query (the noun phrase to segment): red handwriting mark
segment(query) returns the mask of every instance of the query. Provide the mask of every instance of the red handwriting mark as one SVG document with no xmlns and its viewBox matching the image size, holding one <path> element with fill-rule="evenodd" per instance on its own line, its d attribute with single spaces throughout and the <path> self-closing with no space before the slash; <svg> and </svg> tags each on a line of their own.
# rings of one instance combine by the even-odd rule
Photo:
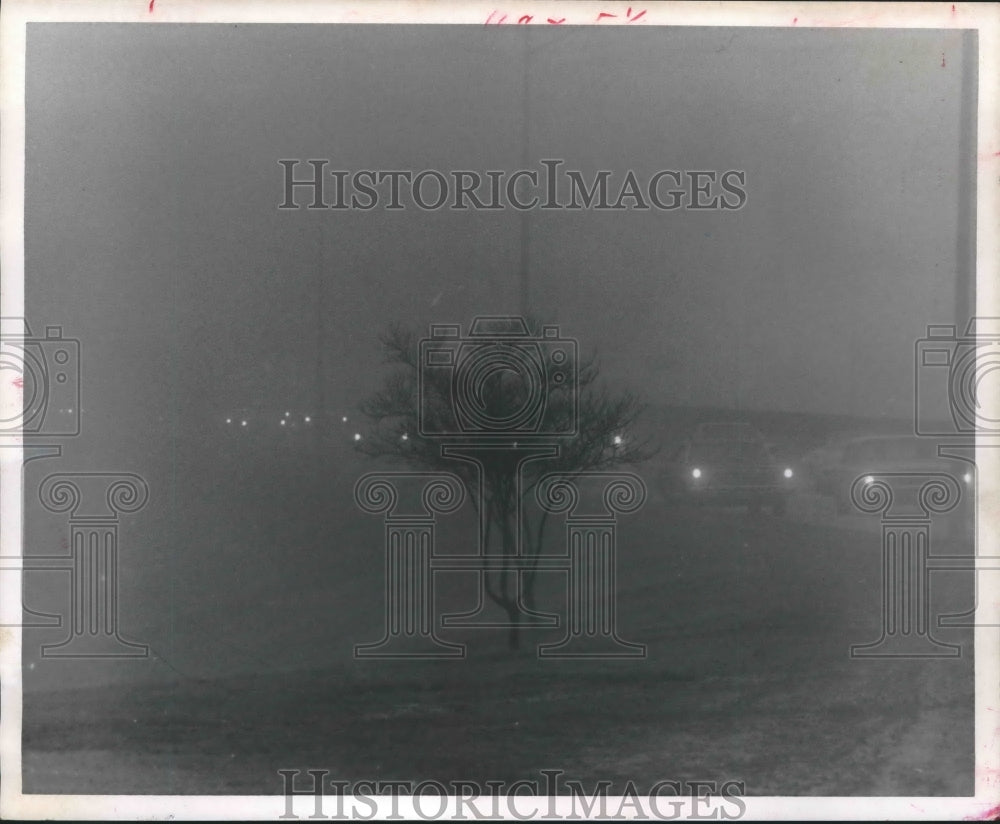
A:
<svg viewBox="0 0 1000 824">
<path fill-rule="evenodd" d="M 793 26 L 797 24 L 798 18 L 796 17 L 794 18 L 793 19 L 792 24 Z"/>
<path fill-rule="evenodd" d="M 487 16 L 484 25 L 497 25 L 508 22 L 508 15 L 495 9 Z M 625 16 L 629 24 L 641 20 L 647 13 L 646 9 L 634 12 L 633 7 L 628 7 Z M 530 14 L 523 14 L 517 20 L 517 24 L 522 25 L 533 23 L 535 16 Z M 617 18 L 621 15 L 608 12 L 600 12 L 597 16 L 595 22 L 599 22 L 605 19 Z M 567 17 L 546 17 L 547 24 L 556 25 L 565 24 Z"/>
<path fill-rule="evenodd" d="M 148 9 L 149 13 L 153 13 L 154 10 L 155 0 L 150 0 L 148 5 Z"/>
<path fill-rule="evenodd" d="M 23 389 L 24 380 L 20 377 L 13 379 L 12 384 L 18 389 Z"/>
<path fill-rule="evenodd" d="M 945 55 L 946 54 L 942 53 L 940 68 L 946 68 L 946 64 Z"/>
</svg>

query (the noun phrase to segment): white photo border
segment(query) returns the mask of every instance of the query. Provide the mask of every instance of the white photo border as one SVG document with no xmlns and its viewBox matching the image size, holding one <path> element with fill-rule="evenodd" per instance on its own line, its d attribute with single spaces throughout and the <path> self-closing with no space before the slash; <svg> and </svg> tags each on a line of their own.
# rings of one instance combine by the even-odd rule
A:
<svg viewBox="0 0 1000 824">
<path fill-rule="evenodd" d="M 24 316 L 25 74 L 26 25 L 32 22 L 107 22 L 152 25 L 175 23 L 447 24 L 477 26 L 531 16 L 530 24 L 545 25 L 547 17 L 565 17 L 570 24 L 592 23 L 608 3 L 519 0 L 486 0 L 482 2 L 378 2 L 225 0 L 6 0 L 0 13 L 0 124 L 0 265 L 4 316 Z M 1000 316 L 1000 105 L 1000 5 L 963 3 L 649 3 L 631 4 L 646 11 L 641 26 L 699 26 L 975 29 L 978 33 L 977 238 L 977 316 Z M 0 754 L 0 815 L 6 818 L 41 819 L 279 819 L 285 811 L 285 796 L 91 796 L 22 794 L 21 771 L 21 631 L 21 574 L 17 572 L 3 576 L 0 598 Z M 980 819 L 1000 814 L 1000 591 L 1000 571 L 980 571 L 975 633 L 976 725 L 975 796 L 958 798 L 746 797 L 746 819 Z M 1000 460 L 995 449 L 979 449 L 979 555 L 1000 556 Z M 21 554 L 21 449 L 3 449 L 0 500 L 0 554 L 11 557 Z M 522 798 L 517 805 L 523 816 L 535 808 L 543 818 L 550 800 Z M 296 799 L 296 810 L 304 820 L 312 811 L 310 799 Z M 1000 398 L 988 398 L 993 408 L 983 413 L 992 420 L 1000 419 Z M 416 815 L 409 799 L 401 798 L 397 809 L 403 815 Z M 389 813 L 391 797 L 378 799 L 380 818 Z M 623 16 L 601 21 L 600 25 L 629 25 Z"/>
</svg>

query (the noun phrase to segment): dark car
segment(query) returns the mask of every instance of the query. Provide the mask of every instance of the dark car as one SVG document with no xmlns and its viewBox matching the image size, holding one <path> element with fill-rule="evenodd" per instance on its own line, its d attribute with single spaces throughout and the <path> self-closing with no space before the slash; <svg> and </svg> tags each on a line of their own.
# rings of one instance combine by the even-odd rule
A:
<svg viewBox="0 0 1000 824">
<path fill-rule="evenodd" d="M 696 504 L 745 505 L 754 513 L 766 506 L 775 514 L 784 514 L 793 486 L 794 473 L 790 467 L 782 466 L 775 461 L 766 443 L 757 437 L 708 439 L 695 437 L 688 440 L 671 455 L 664 474 L 664 486 L 668 496 Z"/>
</svg>

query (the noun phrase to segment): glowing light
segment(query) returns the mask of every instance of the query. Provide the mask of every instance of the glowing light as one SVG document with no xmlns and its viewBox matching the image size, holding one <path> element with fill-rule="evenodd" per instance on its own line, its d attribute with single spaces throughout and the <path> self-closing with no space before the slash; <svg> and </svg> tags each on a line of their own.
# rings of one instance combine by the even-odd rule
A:
<svg viewBox="0 0 1000 824">
<path fill-rule="evenodd" d="M 408 440 L 408 435 L 409 434 L 403 433 L 401 437 L 401 440 L 406 441 Z"/>
<path fill-rule="evenodd" d="M 696 479 L 700 478 L 702 475 L 702 471 L 698 468 L 694 468 L 692 471 L 692 476 Z"/>
<path fill-rule="evenodd" d="M 965 473 L 963 476 L 963 481 L 964 479 L 965 483 L 970 484 L 971 483 L 973 478 L 971 473 Z"/>
<path fill-rule="evenodd" d="M 359 433 L 355 433 L 354 435 L 354 439 L 355 441 L 359 441 L 362 439 L 362 435 Z"/>
<path fill-rule="evenodd" d="M 227 418 L 226 421 L 227 424 L 231 424 L 232 423 L 232 419 L 231 418 Z"/>
<path fill-rule="evenodd" d="M 341 421 L 345 423 L 348 422 L 348 418 L 347 416 L 343 416 Z"/>
<path fill-rule="evenodd" d="M 311 422 L 311 418 L 310 416 L 306 416 L 305 415 L 304 420 L 306 423 L 310 423 Z"/>
<path fill-rule="evenodd" d="M 793 477 L 793 470 L 790 468 L 785 468 L 783 474 L 783 476 L 787 479 L 789 479 Z"/>
<path fill-rule="evenodd" d="M 864 477 L 863 482 L 866 485 L 870 485 L 874 483 L 874 477 L 869 475 Z"/>
<path fill-rule="evenodd" d="M 248 421 L 244 420 L 242 421 L 241 422 L 241 426 L 245 427 L 247 426 L 247 422 Z"/>
<path fill-rule="evenodd" d="M 280 425 L 283 426 L 287 425 L 286 424 L 286 420 L 285 419 L 281 419 L 280 421 Z"/>
<path fill-rule="evenodd" d="M 290 417 L 290 412 L 288 411 L 285 412 L 285 418 Z"/>
<path fill-rule="evenodd" d="M 622 444 L 623 440 L 621 436 L 620 435 L 616 435 L 613 440 L 614 445 L 619 446 Z"/>
</svg>

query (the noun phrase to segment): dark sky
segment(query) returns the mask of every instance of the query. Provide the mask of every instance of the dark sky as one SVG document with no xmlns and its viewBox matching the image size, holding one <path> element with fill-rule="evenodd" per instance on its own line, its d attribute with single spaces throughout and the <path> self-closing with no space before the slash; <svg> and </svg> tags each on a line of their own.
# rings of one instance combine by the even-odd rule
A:
<svg viewBox="0 0 1000 824">
<path fill-rule="evenodd" d="M 524 77 L 528 76 L 528 166 L 553 157 L 590 175 L 600 168 L 647 177 L 661 169 L 746 170 L 748 202 L 740 212 L 531 212 L 528 253 L 531 310 L 556 320 L 587 349 L 598 350 L 610 381 L 642 389 L 654 401 L 906 417 L 911 408 L 912 345 L 927 323 L 952 322 L 955 289 L 962 33 L 928 30 L 540 29 L 461 27 L 31 25 L 28 36 L 26 302 L 37 323 L 60 323 L 83 342 L 86 398 L 97 416 L 113 407 L 123 429 L 139 433 L 157 410 L 177 409 L 184 416 L 233 407 L 314 405 L 320 313 L 331 415 L 354 404 L 376 382 L 378 330 L 394 319 L 424 330 L 429 322 L 467 322 L 474 314 L 517 312 L 522 218 L 513 212 L 281 212 L 281 158 L 329 158 L 334 169 L 516 169 L 523 165 Z"/>
</svg>

